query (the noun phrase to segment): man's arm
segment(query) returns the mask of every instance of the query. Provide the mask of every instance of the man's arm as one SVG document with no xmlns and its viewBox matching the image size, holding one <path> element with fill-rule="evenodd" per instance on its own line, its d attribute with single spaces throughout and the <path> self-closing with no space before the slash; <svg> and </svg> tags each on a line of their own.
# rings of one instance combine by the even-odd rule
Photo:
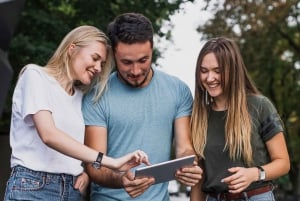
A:
<svg viewBox="0 0 300 201">
<path fill-rule="evenodd" d="M 91 180 L 95 183 L 103 185 L 107 187 L 114 188 L 122 188 L 121 175 L 121 173 L 112 170 L 108 168 L 102 166 L 100 169 L 97 169 L 93 168 L 91 164 L 86 164 L 86 170 Z M 103 127 L 93 126 L 86 126 L 85 131 L 85 138 L 84 143 L 88 146 L 92 148 L 105 154 L 106 154 L 107 150 L 107 129 Z"/>
<path fill-rule="evenodd" d="M 190 117 L 182 117 L 175 120 L 175 138 L 176 158 L 195 154 L 192 144 L 191 139 L 190 121 Z"/>
<path fill-rule="evenodd" d="M 132 197 L 136 197 L 140 195 L 150 187 L 154 182 L 154 178 L 146 178 L 148 177 L 138 179 L 134 179 L 134 174 L 129 171 L 125 172 L 117 172 L 112 170 L 108 168 L 102 167 L 100 169 L 96 169 L 91 166 L 92 165 L 87 163 L 86 170 L 92 182 L 111 188 L 124 188 L 128 194 Z M 103 127 L 91 126 L 86 126 L 85 133 L 85 144 L 98 151 L 100 151 L 106 154 L 107 150 L 107 129 Z"/>
<path fill-rule="evenodd" d="M 203 173 L 203 175 L 200 181 L 195 185 L 191 188 L 190 201 L 205 201 L 206 199 L 206 194 L 202 191 L 202 187 L 204 180 L 205 175 Z M 204 167 L 203 160 L 203 159 L 199 161 L 199 165 L 202 169 Z"/>
<path fill-rule="evenodd" d="M 191 138 L 190 121 L 190 117 L 182 117 L 175 120 L 175 141 L 176 157 L 181 157 L 195 154 L 195 152 L 193 148 Z M 181 169 L 176 172 L 177 180 L 184 184 L 189 186 L 193 186 L 197 184 L 202 177 L 202 170 L 198 165 L 198 161 L 194 161 L 194 166 L 190 167 L 185 167 Z"/>
</svg>

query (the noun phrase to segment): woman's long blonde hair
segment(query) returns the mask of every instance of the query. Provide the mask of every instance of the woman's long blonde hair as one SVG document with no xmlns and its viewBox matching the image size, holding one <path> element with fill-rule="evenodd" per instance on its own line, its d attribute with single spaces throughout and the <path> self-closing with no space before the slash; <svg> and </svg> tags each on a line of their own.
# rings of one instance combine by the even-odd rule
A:
<svg viewBox="0 0 300 201">
<path fill-rule="evenodd" d="M 64 38 L 56 50 L 53 55 L 45 66 L 48 71 L 46 71 L 58 80 L 64 79 L 66 76 L 69 80 L 68 83 L 73 86 L 75 85 L 80 88 L 85 92 L 89 91 L 90 89 L 95 88 L 96 92 L 94 97 L 96 101 L 99 98 L 106 87 L 109 76 L 113 68 L 113 56 L 108 37 L 104 33 L 94 26 L 90 26 L 84 25 L 76 28 L 69 32 Z M 107 50 L 107 57 L 105 65 L 101 70 L 98 77 L 97 75 L 92 81 L 91 84 L 86 86 L 80 83 L 74 83 L 71 76 L 70 62 L 71 58 L 68 53 L 68 49 L 71 44 L 74 44 L 79 47 L 83 47 L 87 46 L 90 42 L 101 42 L 106 46 Z"/>
<path fill-rule="evenodd" d="M 247 101 L 247 94 L 259 94 L 258 90 L 250 78 L 247 71 L 241 55 L 239 49 L 233 40 L 222 37 L 209 40 L 203 47 L 200 52 L 197 60 L 195 78 L 195 95 L 191 119 L 192 139 L 195 150 L 198 155 L 205 158 L 204 151 L 207 141 L 208 120 L 212 102 L 209 101 L 207 105 L 207 100 L 213 100 L 209 96 L 200 80 L 200 69 L 203 59 L 203 57 L 209 53 L 213 53 L 216 57 L 218 64 L 221 69 L 221 82 L 223 91 L 226 95 L 227 105 L 227 114 L 225 124 L 225 142 L 224 151 L 228 150 L 230 158 L 234 160 L 241 158 L 249 167 L 253 162 L 251 142 L 251 132 L 252 126 L 251 117 L 248 110 Z M 228 81 L 225 87 L 225 80 L 229 80 Z"/>
</svg>

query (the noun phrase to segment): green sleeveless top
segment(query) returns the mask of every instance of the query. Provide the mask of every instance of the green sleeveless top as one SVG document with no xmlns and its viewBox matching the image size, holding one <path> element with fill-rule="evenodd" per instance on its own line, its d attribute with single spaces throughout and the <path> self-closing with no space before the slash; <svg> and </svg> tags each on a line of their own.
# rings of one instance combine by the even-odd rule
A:
<svg viewBox="0 0 300 201">
<path fill-rule="evenodd" d="M 211 110 L 209 114 L 208 124 L 207 143 L 204 152 L 205 159 L 204 162 L 204 167 L 205 179 L 202 188 L 203 192 L 210 192 L 219 193 L 228 191 L 227 185 L 221 182 L 222 179 L 230 175 L 227 169 L 235 166 L 246 167 L 245 163 L 240 159 L 234 161 L 230 159 L 228 150 L 224 150 L 225 142 L 225 123 L 227 111 L 215 111 Z M 267 141 L 280 132 L 283 132 L 283 126 L 280 118 L 275 108 L 267 97 L 260 95 L 247 96 L 248 107 L 252 120 L 251 142 L 254 160 L 254 166 L 263 165 L 269 162 L 270 160 L 265 143 Z M 263 183 L 261 184 L 254 182 L 247 188 L 250 189 L 255 188 L 261 185 L 267 185 Z"/>
</svg>

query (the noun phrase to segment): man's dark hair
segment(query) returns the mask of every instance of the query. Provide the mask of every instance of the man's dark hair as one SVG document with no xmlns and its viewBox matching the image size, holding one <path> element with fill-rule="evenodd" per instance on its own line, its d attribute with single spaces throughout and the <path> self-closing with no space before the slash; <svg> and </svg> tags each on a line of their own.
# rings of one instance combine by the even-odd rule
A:
<svg viewBox="0 0 300 201">
<path fill-rule="evenodd" d="M 151 45 L 152 48 L 153 46 L 153 27 L 151 21 L 146 17 L 142 14 L 138 13 L 125 13 L 118 16 L 108 25 L 107 34 L 111 41 L 111 45 L 114 52 L 117 45 L 119 41 L 120 42 L 128 44 L 139 43 L 143 43 L 147 41 L 150 41 Z"/>
</svg>

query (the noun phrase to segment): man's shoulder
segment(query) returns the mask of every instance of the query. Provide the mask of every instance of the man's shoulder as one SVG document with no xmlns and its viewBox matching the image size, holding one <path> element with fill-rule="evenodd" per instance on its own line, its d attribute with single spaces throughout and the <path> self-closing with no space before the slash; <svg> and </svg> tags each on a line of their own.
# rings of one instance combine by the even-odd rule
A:
<svg viewBox="0 0 300 201">
<path fill-rule="evenodd" d="M 182 84 L 186 85 L 180 78 L 174 75 L 172 75 L 162 70 L 158 69 L 153 69 L 154 71 L 154 75 L 155 73 L 160 80 L 164 80 L 170 82 L 179 83 L 177 84 Z"/>
<path fill-rule="evenodd" d="M 156 74 L 160 76 L 163 76 L 173 78 L 179 79 L 179 78 L 175 76 L 170 74 L 162 69 L 154 68 L 153 67 L 154 74 Z"/>
</svg>

